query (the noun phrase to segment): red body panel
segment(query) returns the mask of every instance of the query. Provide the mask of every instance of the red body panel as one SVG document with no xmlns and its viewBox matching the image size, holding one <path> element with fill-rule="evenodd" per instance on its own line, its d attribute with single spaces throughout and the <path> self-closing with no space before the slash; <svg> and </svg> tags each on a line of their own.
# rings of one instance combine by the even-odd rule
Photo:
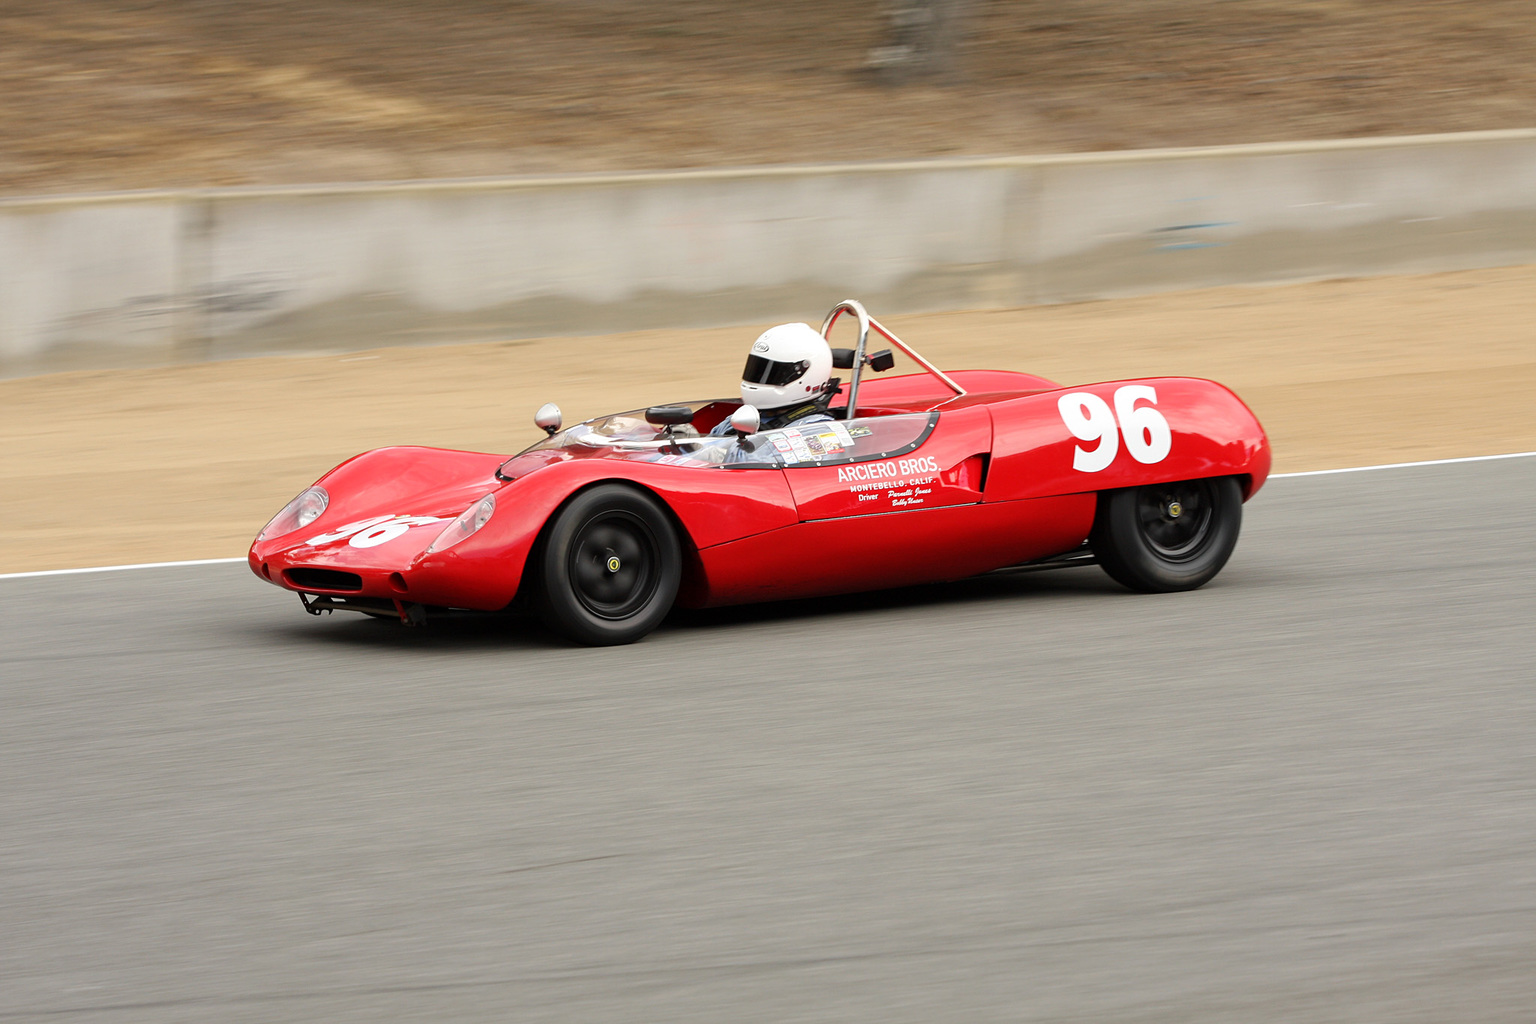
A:
<svg viewBox="0 0 1536 1024">
<path fill-rule="evenodd" d="M 1096 495 L 1080 494 L 1026 501 L 961 505 L 924 510 L 895 512 L 838 520 L 816 520 L 702 551 L 703 596 L 686 602 L 692 605 L 721 605 L 818 596 L 950 580 L 1074 549 L 1087 537 L 1094 515 Z"/>
<path fill-rule="evenodd" d="M 424 448 L 385 448 L 357 456 L 320 478 L 331 505 L 307 528 L 254 542 L 248 559 L 256 574 L 286 589 L 487 610 L 502 608 L 516 595 L 528 556 L 544 526 L 571 495 L 597 482 L 620 481 L 652 491 L 675 516 L 685 545 L 685 578 L 679 601 L 694 606 L 813 596 L 952 579 L 1075 549 L 1087 538 L 1101 489 L 1221 475 L 1241 476 L 1251 496 L 1269 472 L 1269 444 L 1255 418 L 1229 390 L 1208 381 L 1171 377 L 1061 388 L 1042 378 L 1002 371 L 957 371 L 950 376 L 971 393 L 958 398 L 929 374 L 866 380 L 860 389 L 859 418 L 939 410 L 937 421 L 912 451 L 840 465 L 738 466 L 677 465 L 580 445 L 535 449 L 504 463 L 505 456 Z M 495 493 L 496 510 L 483 529 L 443 552 L 425 553 L 451 520 L 488 493 Z M 1067 420 L 1074 410 L 1096 410 L 1095 430 L 1117 432 L 1118 453 L 1104 465 L 1085 472 L 1103 440 L 1075 436 Z M 307 569 L 355 573 L 362 586 L 336 589 L 297 583 L 284 574 Z M 1167 425 L 1168 447 L 1149 462 L 1156 438 L 1134 432 L 1152 407 Z M 699 416 L 704 429 L 730 404 L 721 402 Z M 343 528 L 379 519 L 361 531 Z"/>
<path fill-rule="evenodd" d="M 1245 499 L 1257 491 L 1268 476 L 1271 452 L 1264 432 L 1251 412 L 1231 391 L 1214 382 L 1190 378 L 1155 378 L 1086 385 L 1001 401 L 991 406 L 994 422 L 994 451 L 986 491 L 987 501 L 1002 501 L 1087 490 L 1097 491 L 1137 485 L 1229 475 L 1246 477 Z M 1137 406 L 1155 408 L 1171 430 L 1171 445 L 1166 457 L 1148 465 L 1135 460 L 1122 432 L 1117 430 L 1115 458 L 1105 469 L 1089 472 L 1073 469 L 1076 450 L 1095 451 L 1098 444 L 1072 436 L 1059 409 L 1063 395 L 1096 394 L 1111 409 L 1117 392 L 1128 385 L 1150 387 L 1156 392 L 1157 403 L 1139 402 Z"/>
<path fill-rule="evenodd" d="M 980 465 L 972 472 L 965 472 L 966 461 L 985 457 L 991 450 L 991 417 L 983 406 L 944 411 L 932 431 L 918 449 L 906 455 L 843 466 L 799 466 L 785 470 L 801 521 L 823 520 L 973 503 L 982 501 Z"/>
<path fill-rule="evenodd" d="M 465 474 L 451 484 L 418 496 L 414 503 L 394 472 L 397 449 L 383 449 L 354 458 L 318 481 L 334 494 L 344 494 L 353 474 L 379 469 L 364 489 L 369 501 L 361 505 L 336 502 L 315 522 L 292 535 L 255 542 L 249 556 L 253 571 L 278 585 L 313 593 L 340 593 L 484 610 L 503 608 L 516 595 L 525 561 L 543 525 L 567 497 L 586 486 L 611 479 L 629 482 L 654 491 L 678 517 L 686 543 L 693 549 L 787 526 L 796 522 L 793 501 L 781 471 L 686 468 L 597 457 L 556 459 L 505 484 L 492 475 L 503 457 L 482 455 L 466 463 L 452 457 L 470 454 L 427 449 L 409 450 L 451 463 Z M 462 497 L 453 516 L 487 493 L 496 493 L 497 511 L 482 530 L 444 552 L 428 554 L 426 549 L 447 524 L 413 526 L 394 540 L 359 550 L 345 537 L 314 546 L 304 542 L 345 524 L 387 512 L 412 516 L 435 515 L 445 491 Z M 354 572 L 363 578 L 362 590 L 335 591 L 289 583 L 282 574 L 295 566 Z M 389 578 L 398 573 L 407 589 Z"/>
</svg>

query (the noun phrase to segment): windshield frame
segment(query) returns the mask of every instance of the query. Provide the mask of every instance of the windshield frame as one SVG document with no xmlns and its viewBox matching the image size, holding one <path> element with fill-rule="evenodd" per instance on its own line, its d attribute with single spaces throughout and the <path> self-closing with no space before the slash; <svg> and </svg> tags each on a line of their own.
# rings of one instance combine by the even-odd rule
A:
<svg viewBox="0 0 1536 1024">
<path fill-rule="evenodd" d="M 496 472 L 501 479 L 508 464 L 529 453 L 581 450 L 600 457 L 611 455 L 639 462 L 696 468 L 755 469 L 798 469 L 841 466 L 898 457 L 916 450 L 932 435 L 941 414 L 937 409 L 779 427 L 744 436 L 734 434 L 677 436 L 668 428 L 646 423 L 643 409 L 616 413 L 583 421 L 548 436 L 504 461 Z M 856 441 L 837 454 L 827 454 L 791 441 L 832 433 L 861 437 L 880 426 L 912 421 L 922 416 L 923 424 L 911 440 L 890 449 L 874 452 L 857 451 Z M 675 404 L 693 407 L 697 412 L 718 400 Z M 602 427 L 622 424 L 621 433 L 605 433 Z M 786 439 L 782 446 L 775 438 Z"/>
</svg>

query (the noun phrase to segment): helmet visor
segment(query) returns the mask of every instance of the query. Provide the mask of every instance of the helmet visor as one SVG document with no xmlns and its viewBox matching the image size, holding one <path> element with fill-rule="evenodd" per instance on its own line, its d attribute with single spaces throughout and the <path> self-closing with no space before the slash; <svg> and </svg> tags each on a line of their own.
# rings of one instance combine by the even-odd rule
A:
<svg viewBox="0 0 1536 1024">
<path fill-rule="evenodd" d="M 807 359 L 795 362 L 775 361 L 753 354 L 748 356 L 742 378 L 744 383 L 777 386 L 787 384 L 801 377 L 809 369 L 810 363 Z"/>
</svg>

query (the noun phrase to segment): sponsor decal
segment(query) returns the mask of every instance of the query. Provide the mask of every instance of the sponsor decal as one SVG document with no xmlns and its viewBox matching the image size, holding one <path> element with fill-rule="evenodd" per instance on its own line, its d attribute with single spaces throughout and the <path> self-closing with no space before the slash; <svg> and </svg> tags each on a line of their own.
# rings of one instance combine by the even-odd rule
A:
<svg viewBox="0 0 1536 1024">
<path fill-rule="evenodd" d="M 789 440 L 780 433 L 769 435 L 774 446 L 786 463 L 793 464 L 800 461 Z"/>
<path fill-rule="evenodd" d="M 919 456 L 914 458 L 886 460 L 839 467 L 839 481 L 848 484 L 847 490 L 860 503 L 887 499 L 893 509 L 927 504 L 940 469 L 936 459 L 929 456 Z"/>
<path fill-rule="evenodd" d="M 918 474 L 936 474 L 940 471 L 937 462 L 933 457 L 924 456 L 907 459 L 893 460 L 855 464 L 838 468 L 838 482 L 853 482 L 894 480 Z"/>
<path fill-rule="evenodd" d="M 841 455 L 847 447 L 851 447 L 851 438 L 845 441 L 846 431 L 840 436 L 838 432 L 831 430 L 821 431 L 818 427 L 819 432 L 808 438 L 808 444 L 814 439 L 815 445 L 819 445 L 821 449 L 829 456 Z"/>
<path fill-rule="evenodd" d="M 784 433 L 794 456 L 799 461 L 814 461 L 815 457 L 805 439 L 798 429 L 787 429 Z"/>
<path fill-rule="evenodd" d="M 840 424 L 818 424 L 808 428 L 792 427 L 781 428 L 768 435 L 777 449 L 789 463 L 816 462 L 843 456 L 854 442 L 847 429 Z"/>
</svg>

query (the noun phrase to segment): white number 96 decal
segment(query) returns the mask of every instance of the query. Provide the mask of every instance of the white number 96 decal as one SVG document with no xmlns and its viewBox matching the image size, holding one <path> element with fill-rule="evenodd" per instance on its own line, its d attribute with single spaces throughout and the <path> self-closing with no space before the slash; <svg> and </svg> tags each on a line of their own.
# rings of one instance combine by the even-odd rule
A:
<svg viewBox="0 0 1536 1024">
<path fill-rule="evenodd" d="M 1084 472 L 1099 472 L 1111 465 L 1118 452 L 1122 435 L 1126 450 L 1139 463 L 1152 464 L 1162 461 L 1171 451 L 1171 431 L 1165 417 L 1150 405 L 1137 408 L 1136 402 L 1144 400 L 1155 405 L 1157 401 L 1155 388 L 1145 385 L 1126 385 L 1116 390 L 1113 397 L 1114 409 L 1098 395 L 1086 392 L 1069 393 L 1058 398 L 1058 410 L 1069 432 L 1079 440 L 1099 443 L 1090 450 L 1077 445 L 1074 449 L 1073 469 Z"/>
<path fill-rule="evenodd" d="M 353 522 L 327 533 L 309 538 L 305 543 L 309 545 L 320 545 L 350 537 L 349 546 L 361 548 L 375 547 L 401 536 L 414 526 L 431 524 L 442 521 L 439 517 L 383 515 Z"/>
</svg>

